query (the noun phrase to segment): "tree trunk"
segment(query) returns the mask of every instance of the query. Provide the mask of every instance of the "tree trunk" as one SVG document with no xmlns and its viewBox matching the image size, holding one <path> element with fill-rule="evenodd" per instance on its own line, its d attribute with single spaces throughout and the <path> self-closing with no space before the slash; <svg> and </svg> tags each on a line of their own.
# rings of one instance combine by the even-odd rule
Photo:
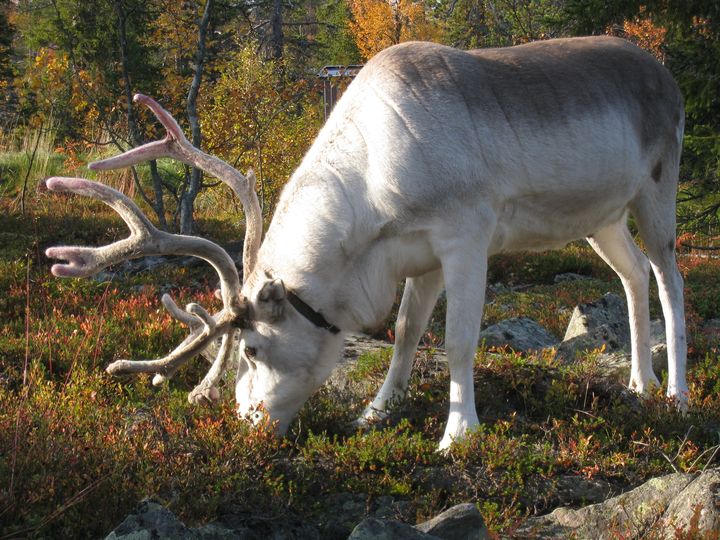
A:
<svg viewBox="0 0 720 540">
<path fill-rule="evenodd" d="M 132 93 L 132 87 L 129 73 L 127 49 L 128 51 L 126 28 L 127 17 L 122 0 L 114 0 L 115 7 L 118 19 L 118 33 L 120 45 L 122 73 L 127 109 L 127 118 L 130 143 L 134 146 L 139 146 L 145 142 L 139 131 L 135 120 Z M 167 225 L 163 200 L 162 181 L 158 171 L 156 161 L 152 160 L 150 164 L 150 168 L 154 191 L 154 201 L 151 201 L 142 188 L 139 178 L 133 167 L 133 177 L 137 188 L 142 197 L 152 208 L 157 217 L 160 228 L 167 231 Z"/>
<path fill-rule="evenodd" d="M 192 143 L 195 147 L 200 148 L 202 142 L 200 126 L 196 103 L 202 78 L 206 53 L 206 34 L 213 8 L 214 0 L 207 0 L 202 18 L 199 25 L 198 36 L 198 42 L 195 60 L 195 67 L 193 79 L 187 96 L 187 111 L 189 122 L 191 127 Z M 188 188 L 180 199 L 180 233 L 185 234 L 192 234 L 194 227 L 193 210 L 195 200 L 200 190 L 202 182 L 202 174 L 200 170 L 193 168 L 190 177 Z"/>
<path fill-rule="evenodd" d="M 274 59 L 280 59 L 283 57 L 284 39 L 283 27 L 282 10 L 283 7 L 282 0 L 274 0 L 274 8 L 270 23 L 271 23 L 271 30 L 272 34 L 271 39 L 272 54 Z"/>
</svg>

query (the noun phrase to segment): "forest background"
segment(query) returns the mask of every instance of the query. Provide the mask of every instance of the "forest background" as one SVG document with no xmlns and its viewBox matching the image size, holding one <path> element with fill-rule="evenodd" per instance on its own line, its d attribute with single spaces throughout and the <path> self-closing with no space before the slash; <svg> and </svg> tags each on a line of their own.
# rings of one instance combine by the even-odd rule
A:
<svg viewBox="0 0 720 540">
<path fill-rule="evenodd" d="M 0 164 L 0 193 L 19 195 L 24 208 L 26 191 L 36 178 L 53 172 L 51 165 L 27 167 L 29 159 L 37 159 L 39 149 L 52 149 L 67 173 L 81 166 L 91 154 L 114 153 L 156 137 L 156 124 L 132 104 L 132 95 L 137 91 L 156 97 L 192 134 L 192 140 L 206 151 L 219 156 L 243 170 L 252 167 L 258 173 L 260 198 L 266 215 L 270 214 L 279 191 L 309 146 L 323 122 L 320 70 L 325 65 L 360 65 L 387 46 L 407 40 L 430 40 L 462 48 L 505 46 L 541 39 L 590 34 L 609 34 L 627 37 L 659 58 L 671 70 L 685 95 L 687 123 L 683 165 L 680 222 L 689 232 L 714 231 L 720 208 L 716 187 L 720 165 L 720 4 L 712 0 L 649 0 L 645 2 L 618 0 L 242 0 L 94 0 L 0 0 L 0 149 L 22 154 L 23 167 L 6 157 Z M 225 210 L 231 197 L 213 191 L 225 189 L 188 168 L 151 163 L 148 168 L 115 178 L 116 186 L 143 199 L 162 227 L 192 233 L 195 204 Z"/>
<path fill-rule="evenodd" d="M 525 517 L 547 513 L 562 502 L 563 481 L 601 483 L 617 493 L 669 472 L 698 472 L 718 463 L 720 452 L 720 260 L 714 255 L 720 216 L 720 3 L 716 0 L 427 0 L 0 0 L 0 413 L 0 537 L 99 538 L 110 532 L 146 496 L 160 501 L 188 523 L 207 523 L 229 512 L 260 533 L 282 523 L 310 522 L 327 538 L 345 538 L 369 507 L 391 496 L 404 522 L 420 522 L 459 502 L 475 502 L 492 532 L 510 534 Z M 390 359 L 388 351 L 363 354 L 348 374 L 352 393 L 323 386 L 302 409 L 287 438 L 275 439 L 268 430 L 252 430 L 234 414 L 230 383 L 218 408 L 198 409 L 187 403 L 187 393 L 204 373 L 202 364 L 188 366 L 167 385 L 155 390 L 146 376 L 124 380 L 107 377 L 103 368 L 115 358 L 160 358 L 186 334 L 163 310 L 158 297 L 169 291 L 182 305 L 193 300 L 211 306 L 216 276 L 207 268 L 181 263 L 133 273 L 113 270 L 93 280 L 53 279 L 43 249 L 58 244 L 102 245 L 127 235 L 115 213 L 96 201 L 38 192 L 38 184 L 49 175 L 95 178 L 133 196 L 158 225 L 169 230 L 201 234 L 237 250 L 243 230 L 242 212 L 225 186 L 169 159 L 113 173 L 88 171 L 85 164 L 162 136 L 155 119 L 131 100 L 136 91 L 154 97 L 174 115 L 195 144 L 243 170 L 254 168 L 266 222 L 281 190 L 324 122 L 321 67 L 360 65 L 387 46 L 411 39 L 432 40 L 463 48 L 513 45 L 539 39 L 590 34 L 622 35 L 651 52 L 671 70 L 685 97 L 686 126 L 679 198 L 679 262 L 684 276 L 692 409 L 686 418 L 674 413 L 660 392 L 639 408 L 599 370 L 596 350 L 567 367 L 546 356 L 480 350 L 474 367 L 483 427 L 446 457 L 434 452 L 447 416 L 447 374 L 431 353 L 443 345 L 444 306 L 439 302 L 415 362 L 408 400 L 386 426 L 358 434 L 351 423 L 380 386 Z M 497 285 L 483 315 L 487 325 L 515 316 L 533 317 L 561 340 L 574 306 L 623 289 L 615 276 L 586 246 L 572 245 L 560 253 L 499 255 L 490 264 L 489 283 Z M 568 271 L 590 279 L 557 284 L 553 277 Z M 356 501 L 360 515 L 347 517 L 346 501 Z M 656 291 L 652 290 L 651 315 L 661 316 Z M 392 324 L 381 331 L 392 343 Z"/>
</svg>

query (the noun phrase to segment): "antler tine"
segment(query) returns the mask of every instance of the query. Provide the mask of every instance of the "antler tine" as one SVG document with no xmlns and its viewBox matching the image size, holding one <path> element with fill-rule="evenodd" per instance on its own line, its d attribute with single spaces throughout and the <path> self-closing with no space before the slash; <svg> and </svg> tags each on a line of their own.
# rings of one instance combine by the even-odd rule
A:
<svg viewBox="0 0 720 540">
<path fill-rule="evenodd" d="M 169 294 L 163 294 L 161 301 L 163 305 L 173 318 L 193 329 L 199 325 L 199 322 L 196 317 L 181 309 Z"/>
<path fill-rule="evenodd" d="M 204 259 L 214 267 L 220 277 L 221 294 L 224 308 L 214 317 L 197 304 L 190 304 L 185 315 L 194 319 L 190 324 L 192 333 L 164 359 L 137 361 L 122 360 L 113 363 L 106 369 L 112 374 L 139 372 L 147 372 L 170 376 L 184 363 L 208 347 L 215 338 L 226 333 L 241 323 L 246 314 L 246 306 L 241 294 L 240 280 L 232 258 L 217 244 L 202 238 L 167 233 L 154 227 L 132 200 L 108 186 L 80 178 L 49 178 L 45 184 L 48 190 L 62 192 L 70 192 L 99 199 L 113 208 L 129 226 L 131 233 L 129 237 L 109 245 L 98 247 L 51 247 L 46 252 L 47 257 L 67 260 L 67 264 L 54 264 L 51 270 L 54 275 L 62 277 L 81 277 L 90 275 L 112 264 L 128 259 L 146 255 L 162 255 L 173 254 L 190 255 Z M 180 310 L 172 301 L 171 313 L 179 314 Z"/>
<path fill-rule="evenodd" d="M 166 357 L 153 360 L 118 360 L 110 364 L 105 370 L 110 374 L 115 375 L 131 373 L 152 373 L 159 374 L 167 378 L 171 376 L 186 362 L 201 352 L 207 345 L 209 341 L 222 334 L 234 333 L 234 327 L 235 317 L 227 311 L 223 310 L 218 314 L 214 328 L 205 325 L 200 329 L 194 331 Z"/>
<path fill-rule="evenodd" d="M 209 403 L 218 400 L 220 396 L 217 385 L 226 371 L 235 350 L 235 336 L 238 330 L 233 328 L 223 336 L 221 345 L 216 358 L 207 374 L 204 378 L 193 390 L 188 396 L 189 403 Z"/>
<path fill-rule="evenodd" d="M 161 298 L 161 302 L 172 317 L 190 328 L 191 331 L 194 331 L 204 322 L 196 316 L 180 308 L 175 302 L 169 294 L 164 294 Z M 219 352 L 220 348 L 217 342 L 217 335 L 216 338 L 208 342 L 207 347 L 200 353 L 212 364 L 214 364 Z M 154 386 L 160 386 L 172 377 L 174 373 L 156 374 L 152 382 Z"/>
<path fill-rule="evenodd" d="M 46 187 L 52 191 L 62 192 L 66 191 L 98 199 L 112 207 L 127 224 L 131 232 L 129 237 L 109 245 L 98 247 L 52 247 L 47 249 L 46 254 L 49 258 L 67 260 L 68 264 L 54 264 L 51 270 L 53 274 L 59 277 L 85 277 L 93 274 L 112 264 L 146 255 L 165 255 L 169 254 L 188 255 L 202 258 L 212 265 L 220 277 L 221 293 L 224 306 L 240 316 L 244 310 L 240 293 L 241 286 L 238 274 L 232 259 L 223 248 L 212 242 L 203 238 L 173 234 L 162 231 L 154 227 L 133 201 L 118 191 L 106 185 L 80 178 L 64 178 L 54 177 L 46 180 Z"/>
<path fill-rule="evenodd" d="M 259 202 L 254 189 L 255 183 L 255 176 L 251 169 L 246 177 L 227 163 L 196 148 L 187 140 L 175 119 L 153 99 L 141 94 L 136 94 L 133 100 L 148 107 L 166 129 L 167 133 L 164 139 L 146 144 L 117 156 L 89 164 L 89 168 L 95 170 L 105 170 L 127 167 L 144 161 L 166 157 L 170 157 L 202 170 L 228 185 L 240 199 L 246 215 L 246 227 L 243 257 L 243 272 L 245 277 L 249 276 L 255 265 L 262 237 L 262 217 Z"/>
</svg>

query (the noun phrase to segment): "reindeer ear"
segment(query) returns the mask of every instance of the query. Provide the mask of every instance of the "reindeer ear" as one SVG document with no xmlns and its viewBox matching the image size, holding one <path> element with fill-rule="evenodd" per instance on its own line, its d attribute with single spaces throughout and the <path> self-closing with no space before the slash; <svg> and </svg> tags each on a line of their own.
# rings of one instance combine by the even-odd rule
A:
<svg viewBox="0 0 720 540">
<path fill-rule="evenodd" d="M 258 295 L 258 307 L 272 320 L 282 317 L 284 308 L 284 301 L 286 297 L 286 289 L 281 279 L 267 280 L 262 287 Z"/>
</svg>

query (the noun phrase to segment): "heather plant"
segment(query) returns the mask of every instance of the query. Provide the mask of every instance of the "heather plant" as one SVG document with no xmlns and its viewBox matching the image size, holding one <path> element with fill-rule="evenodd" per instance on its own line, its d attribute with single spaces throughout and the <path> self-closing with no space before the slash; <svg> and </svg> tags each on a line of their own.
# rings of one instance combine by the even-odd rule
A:
<svg viewBox="0 0 720 540">
<path fill-rule="evenodd" d="M 691 408 L 687 417 L 679 416 L 659 392 L 642 402 L 599 371 L 595 351 L 573 365 L 562 365 L 549 354 L 522 354 L 508 350 L 478 350 L 474 372 L 481 429 L 443 455 L 435 451 L 447 408 L 448 369 L 432 353 L 442 342 L 443 304 L 441 300 L 415 363 L 407 399 L 397 403 L 388 419 L 367 432 L 359 431 L 352 424 L 382 382 L 391 350 L 367 353 L 346 370 L 347 388 L 324 386 L 304 406 L 285 438 L 273 438 L 268 425 L 253 430 L 235 414 L 231 384 L 224 385 L 222 403 L 213 409 L 191 406 L 185 396 L 206 369 L 201 359 L 179 372 L 168 386 L 156 389 L 147 376 L 111 380 L 103 368 L 117 358 L 163 356 L 186 332 L 162 310 L 159 294 L 170 291 L 180 304 L 192 301 L 213 305 L 214 275 L 202 266 L 165 267 L 136 275 L 106 275 L 102 280 L 58 280 L 51 277 L 42 250 L 60 236 L 72 243 L 100 244 L 126 235 L 122 226 L 100 206 L 62 197 L 49 213 L 42 194 L 33 194 L 32 212 L 23 218 L 1 199 L 0 228 L 4 244 L 0 257 L 0 392 L 0 536 L 100 538 L 120 522 L 142 498 L 154 497 L 190 524 L 205 523 L 231 510 L 257 530 L 279 519 L 308 519 L 322 528 L 332 519 L 327 501 L 347 493 L 371 503 L 383 496 L 399 502 L 396 517 L 412 522 L 430 517 L 452 504 L 475 501 L 493 532 L 510 533 L 526 516 L 551 511 L 560 500 L 556 480 L 566 475 L 600 479 L 617 490 L 630 488 L 654 476 L 676 471 L 696 472 L 717 462 L 719 444 L 716 427 L 720 414 L 720 374 L 717 339 L 711 331 L 698 331 L 713 314 L 717 264 L 682 259 L 692 331 Z M 589 251 L 573 246 L 555 256 L 558 272 L 572 271 L 590 276 L 589 280 L 554 284 L 550 269 L 534 255 L 495 258 L 490 271 L 503 284 L 487 308 L 487 323 L 515 315 L 532 316 L 560 337 L 574 305 L 621 288 Z M 223 242 L 235 239 L 236 228 L 203 217 L 198 221 Z"/>
</svg>

